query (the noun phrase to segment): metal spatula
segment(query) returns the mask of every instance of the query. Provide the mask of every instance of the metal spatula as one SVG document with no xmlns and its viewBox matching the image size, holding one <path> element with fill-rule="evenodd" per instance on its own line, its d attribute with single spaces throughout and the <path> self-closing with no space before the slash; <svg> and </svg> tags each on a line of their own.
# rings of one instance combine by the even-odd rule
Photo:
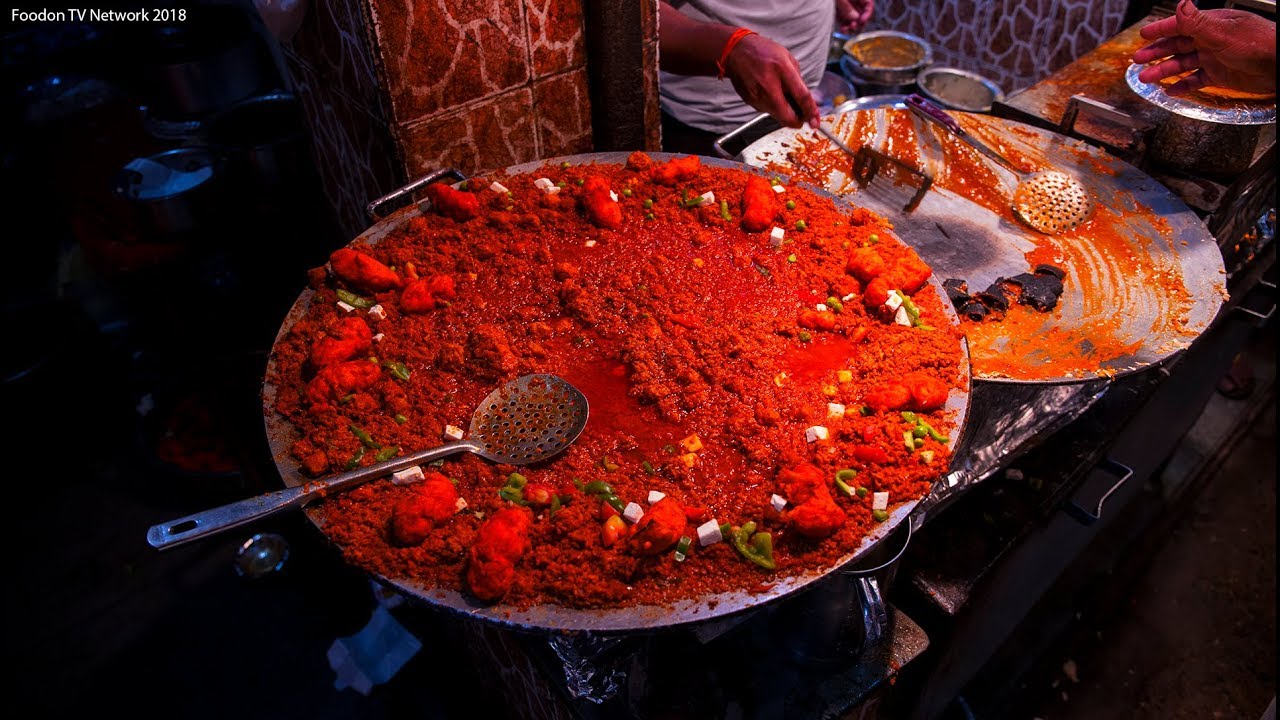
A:
<svg viewBox="0 0 1280 720">
<path fill-rule="evenodd" d="M 1066 173 L 1054 170 L 1044 170 L 1032 173 L 1025 172 L 972 135 L 940 107 L 917 94 L 910 94 L 905 100 L 907 107 L 924 119 L 942 126 L 979 151 L 1016 175 L 1020 179 L 1014 193 L 1012 208 L 1014 214 L 1028 226 L 1045 234 L 1059 234 L 1072 230 L 1090 218 L 1094 210 L 1094 203 L 1089 193 L 1077 179 Z"/>
<path fill-rule="evenodd" d="M 148 544 L 162 550 L 212 535 L 356 486 L 368 480 L 463 451 L 469 451 L 496 463 L 523 465 L 548 459 L 566 448 L 582 433 L 590 410 L 586 396 L 562 378 L 548 373 L 522 376 L 505 384 L 488 395 L 474 413 L 465 439 L 348 472 L 214 508 L 150 528 L 147 535 Z"/>
</svg>

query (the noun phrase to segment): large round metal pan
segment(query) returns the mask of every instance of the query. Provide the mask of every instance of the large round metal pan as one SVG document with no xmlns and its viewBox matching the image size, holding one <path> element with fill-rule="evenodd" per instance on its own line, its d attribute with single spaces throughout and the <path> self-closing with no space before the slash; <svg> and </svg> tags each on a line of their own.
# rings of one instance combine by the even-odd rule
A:
<svg viewBox="0 0 1280 720">
<path fill-rule="evenodd" d="M 501 604 L 484 605 L 454 590 L 426 586 L 411 577 L 378 577 L 381 581 L 428 606 L 516 629 L 548 633 L 594 632 L 611 634 L 664 629 L 722 619 L 749 611 L 798 592 L 830 574 L 857 563 L 909 516 L 919 500 L 894 507 L 888 520 L 881 524 L 858 545 L 830 566 L 814 572 L 782 578 L 765 590 L 729 592 L 685 600 L 669 606 L 635 606 L 606 610 L 586 610 L 550 605 L 517 608 Z M 294 486 L 307 481 L 288 452 L 297 435 L 292 425 L 275 411 L 276 389 L 268 380 L 263 389 L 265 427 L 276 466 L 285 485 Z M 946 406 L 954 419 L 950 447 L 957 448 L 968 410 L 969 392 L 969 366 L 967 349 L 961 341 L 963 389 L 953 389 Z M 533 171 L 547 164 L 624 164 L 628 153 L 603 153 L 561 157 L 507 168 L 508 173 L 516 174 Z M 381 220 L 354 240 L 375 243 L 401 224 L 422 213 L 415 204 Z M 303 291 L 287 314 L 275 342 L 279 343 L 307 310 L 314 293 L 309 289 Z M 704 157 L 705 164 L 757 173 L 761 171 L 732 162 Z M 819 188 L 805 187 L 815 193 L 833 199 L 841 208 L 853 208 L 851 201 L 834 197 Z M 323 533 L 322 519 L 314 507 L 303 510 Z M 664 161 L 676 156 L 660 153 L 649 153 L 655 160 Z M 274 352 L 268 361 L 267 378 L 274 376 Z M 945 299 L 940 282 L 933 278 L 930 285 Z M 958 317 L 949 310 L 947 321 L 958 325 Z"/>
<path fill-rule="evenodd" d="M 1125 375 L 1159 364 L 1190 345 L 1216 316 L 1226 295 L 1223 259 L 1217 244 L 1199 217 L 1166 187 L 1134 167 L 1094 147 L 1039 128 L 988 115 L 954 112 L 953 116 L 966 130 L 1008 155 L 1072 174 L 1084 184 L 1100 207 L 1092 219 L 1076 231 L 1049 237 L 935 183 L 912 212 L 903 210 L 913 191 L 883 174 L 864 186 L 849 176 L 850 160 L 805 168 L 805 158 L 824 140 L 812 130 L 779 129 L 746 147 L 740 155 L 746 163 L 804 178 L 890 218 L 901 237 L 933 267 L 937 277 L 964 279 L 973 292 L 987 287 L 998 278 L 1032 271 L 1031 256 L 1046 256 L 1066 273 L 1065 290 L 1056 308 L 1035 325 L 966 324 L 975 380 L 1018 383 L 1072 383 Z M 917 158 L 922 170 L 935 179 L 947 172 L 948 156 L 940 132 L 899 108 L 878 108 L 829 115 L 822 120 L 855 151 L 864 145 L 890 156 Z M 998 192 L 1011 199 L 1018 178 L 990 162 L 1001 184 Z M 901 124 L 906 113 L 914 133 L 889 133 L 890 122 Z M 1067 339 L 1053 351 L 1043 340 L 1050 337 Z M 1064 355 L 1079 361 L 1072 370 L 1064 370 Z M 916 144 L 904 153 L 903 142 Z"/>
</svg>

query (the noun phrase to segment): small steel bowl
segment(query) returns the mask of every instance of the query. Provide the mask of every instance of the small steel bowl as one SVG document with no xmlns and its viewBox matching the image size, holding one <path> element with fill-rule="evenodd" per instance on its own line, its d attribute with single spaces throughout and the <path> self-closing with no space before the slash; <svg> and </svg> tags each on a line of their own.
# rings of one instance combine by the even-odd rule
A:
<svg viewBox="0 0 1280 720">
<path fill-rule="evenodd" d="M 990 80 L 978 74 L 952 67 L 928 67 L 918 73 L 916 83 L 923 94 L 947 108 L 961 111 L 976 112 L 990 112 L 995 102 L 1004 100 L 1004 95 L 1000 87 Z"/>
<path fill-rule="evenodd" d="M 884 30 L 862 33 L 848 40 L 844 45 L 844 54 L 840 61 L 842 70 L 856 83 L 890 86 L 908 85 L 915 81 L 919 71 L 932 63 L 932 52 L 928 43 L 917 36 L 895 31 Z"/>
</svg>

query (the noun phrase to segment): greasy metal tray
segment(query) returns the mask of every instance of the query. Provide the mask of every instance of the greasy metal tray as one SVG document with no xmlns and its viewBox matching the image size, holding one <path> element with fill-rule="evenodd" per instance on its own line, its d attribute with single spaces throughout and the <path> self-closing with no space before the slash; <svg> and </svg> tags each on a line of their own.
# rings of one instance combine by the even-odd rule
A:
<svg viewBox="0 0 1280 720">
<path fill-rule="evenodd" d="M 1226 295 L 1223 262 L 1217 243 L 1197 215 L 1168 189 L 1144 173 L 1097 148 L 1039 128 L 988 115 L 953 112 L 963 127 L 988 143 L 1041 168 L 1056 168 L 1081 179 L 1100 207 L 1094 218 L 1073 232 L 1051 238 L 1016 222 L 1008 211 L 998 213 L 934 183 L 913 211 L 903 211 L 913 190 L 883 173 L 864 187 L 850 177 L 851 161 L 843 157 L 811 168 L 804 165 L 805 152 L 840 153 L 813 130 L 780 129 L 752 143 L 740 153 L 743 161 L 823 186 L 890 219 L 902 240 L 915 248 L 941 278 L 964 278 L 972 291 L 983 289 L 1000 277 L 1008 277 L 1034 269 L 1029 257 L 1049 255 L 1066 271 L 1065 291 L 1056 308 L 1034 327 L 981 327 L 965 322 L 975 379 L 1003 382 L 1074 383 L 1140 371 L 1185 349 L 1213 321 Z M 936 178 L 948 168 L 948 138 L 911 116 L 912 138 L 891 137 L 887 127 L 901 109 L 879 108 L 824 116 L 823 121 L 855 150 L 864 145 L 888 155 L 902 154 L 901 144 L 913 142 L 924 173 Z M 1081 369 L 1063 372 L 1042 343 L 1049 333 L 1066 339 L 1081 359 Z M 1016 176 L 984 159 L 999 179 L 1001 196 L 1011 199 Z M 1095 247 L 1105 236 L 1113 247 L 1105 252 Z M 1124 347 L 1108 356 L 1099 347 Z"/>
</svg>

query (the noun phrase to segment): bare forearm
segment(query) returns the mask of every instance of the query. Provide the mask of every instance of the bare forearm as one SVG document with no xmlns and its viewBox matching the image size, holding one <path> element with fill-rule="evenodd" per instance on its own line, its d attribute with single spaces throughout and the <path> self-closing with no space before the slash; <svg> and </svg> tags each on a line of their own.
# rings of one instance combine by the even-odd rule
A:
<svg viewBox="0 0 1280 720">
<path fill-rule="evenodd" d="M 677 74 L 705 76 L 715 75 L 719 72 L 716 65 L 720 52 L 736 28 L 726 25 L 704 22 L 688 17 L 663 0 L 659 2 L 659 53 L 661 70 Z"/>
</svg>

